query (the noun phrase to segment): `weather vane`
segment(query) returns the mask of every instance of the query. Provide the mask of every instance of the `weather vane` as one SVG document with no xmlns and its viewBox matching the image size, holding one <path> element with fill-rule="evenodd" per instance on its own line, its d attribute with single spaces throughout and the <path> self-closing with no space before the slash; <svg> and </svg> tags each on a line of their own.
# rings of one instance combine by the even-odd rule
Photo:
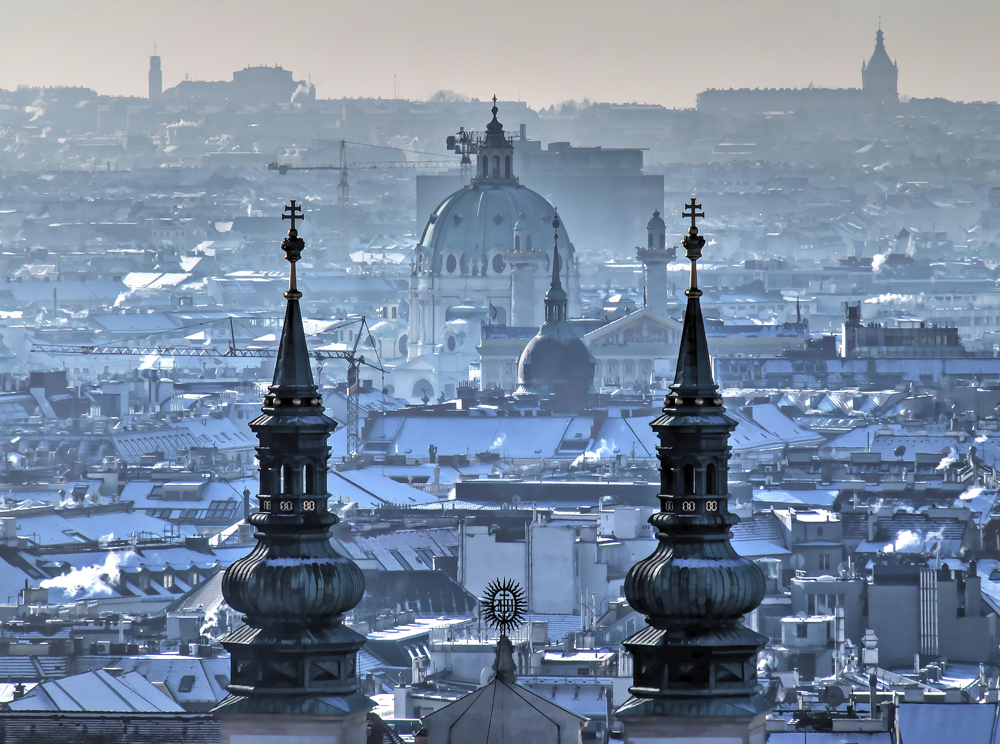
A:
<svg viewBox="0 0 1000 744">
<path fill-rule="evenodd" d="M 521 627 L 526 619 L 527 604 L 524 592 L 518 583 L 508 578 L 495 579 L 488 584 L 480 601 L 482 605 L 483 617 L 487 624 L 498 630 L 501 635 L 506 636 L 511 631 Z"/>
</svg>

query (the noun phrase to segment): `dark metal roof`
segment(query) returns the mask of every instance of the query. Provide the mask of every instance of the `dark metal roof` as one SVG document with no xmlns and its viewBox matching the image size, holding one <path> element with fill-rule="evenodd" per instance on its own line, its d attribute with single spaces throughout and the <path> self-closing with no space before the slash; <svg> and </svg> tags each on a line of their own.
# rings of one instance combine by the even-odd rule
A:
<svg viewBox="0 0 1000 744">
<path fill-rule="evenodd" d="M 6 744 L 63 744 L 69 742 L 112 744 L 220 744 L 220 723 L 208 714 L 115 714 L 27 712 L 4 712 L 0 718 L 0 740 Z"/>
</svg>

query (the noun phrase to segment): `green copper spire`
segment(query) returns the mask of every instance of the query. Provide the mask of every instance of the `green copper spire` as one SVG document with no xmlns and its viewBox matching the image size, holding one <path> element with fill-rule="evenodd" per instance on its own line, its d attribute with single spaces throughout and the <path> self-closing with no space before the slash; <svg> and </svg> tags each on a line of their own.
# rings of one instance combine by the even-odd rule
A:
<svg viewBox="0 0 1000 744">
<path fill-rule="evenodd" d="M 706 240 L 698 234 L 696 218 L 704 216 L 693 198 L 683 216 L 692 220 L 683 244 L 691 265 L 691 279 L 674 383 L 664 401 L 663 414 L 650 424 L 660 440 L 658 451 L 661 477 L 660 510 L 648 520 L 657 530 L 658 545 L 653 554 L 633 566 L 626 577 L 625 594 L 631 606 L 645 616 L 648 625 L 623 643 L 633 657 L 632 697 L 617 710 L 618 717 L 756 716 L 770 708 L 756 681 L 756 657 L 767 638 L 742 626 L 742 616 L 757 607 L 765 595 L 765 581 L 759 566 L 737 555 L 730 542 L 730 527 L 740 520 L 728 511 L 728 439 L 736 424 L 726 413 L 712 373 L 697 280 L 697 264 Z"/>
</svg>

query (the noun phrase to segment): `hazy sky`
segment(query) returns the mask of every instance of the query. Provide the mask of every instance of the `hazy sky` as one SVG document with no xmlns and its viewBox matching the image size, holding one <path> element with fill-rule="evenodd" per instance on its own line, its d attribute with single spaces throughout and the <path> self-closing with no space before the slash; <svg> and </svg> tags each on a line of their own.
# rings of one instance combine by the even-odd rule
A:
<svg viewBox="0 0 1000 744">
<path fill-rule="evenodd" d="M 394 74 L 401 97 L 422 98 L 444 88 L 481 98 L 522 99 L 535 108 L 570 99 L 656 103 L 674 107 L 693 107 L 696 93 L 708 87 L 860 86 L 860 63 L 870 55 L 880 16 L 889 53 L 900 65 L 900 93 L 921 97 L 938 96 L 961 100 L 1000 100 L 999 0 L 618 0 L 614 2 L 531 0 L 470 3 L 459 0 L 285 0 L 91 0 L 19 2 L 0 0 L 0 87 L 68 85 L 90 86 L 103 94 L 146 95 L 148 60 L 154 43 L 159 45 L 166 89 L 183 79 L 230 80 L 232 71 L 250 65 L 278 63 L 303 78 L 310 74 L 320 97 L 392 96 Z"/>
</svg>

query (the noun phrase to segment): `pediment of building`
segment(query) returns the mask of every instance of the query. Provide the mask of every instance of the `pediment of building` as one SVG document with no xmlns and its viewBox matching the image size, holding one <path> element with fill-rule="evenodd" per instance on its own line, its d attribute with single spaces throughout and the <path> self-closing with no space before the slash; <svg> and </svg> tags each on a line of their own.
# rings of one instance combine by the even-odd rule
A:
<svg viewBox="0 0 1000 744">
<path fill-rule="evenodd" d="M 620 347 L 631 345 L 669 344 L 673 346 L 677 345 L 682 325 L 679 322 L 661 317 L 647 308 L 643 308 L 631 314 L 616 320 L 585 335 L 584 340 L 589 348 Z"/>
</svg>

